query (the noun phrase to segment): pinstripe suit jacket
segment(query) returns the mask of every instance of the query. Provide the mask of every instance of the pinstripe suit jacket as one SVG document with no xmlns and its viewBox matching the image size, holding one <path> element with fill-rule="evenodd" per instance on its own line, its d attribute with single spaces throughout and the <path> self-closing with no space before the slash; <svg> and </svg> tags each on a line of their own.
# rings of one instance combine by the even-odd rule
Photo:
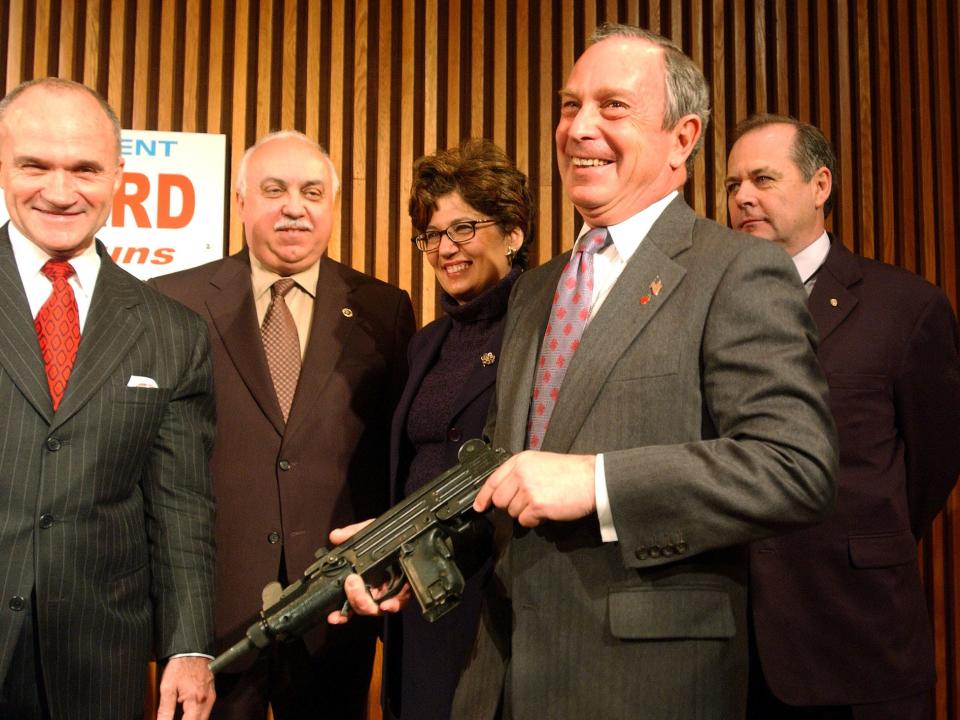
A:
<svg viewBox="0 0 960 720">
<path fill-rule="evenodd" d="M 619 542 L 601 543 L 596 516 L 525 530 L 517 527 L 491 584 L 475 652 L 458 688 L 454 717 L 493 718 L 502 694 L 507 718 L 563 718 L 733 720 L 745 713 L 747 669 L 746 596 L 747 542 L 821 519 L 833 499 L 836 438 L 813 348 L 813 326 L 791 261 L 781 249 L 698 218 L 678 197 L 657 220 L 588 326 L 569 365 L 543 445 L 545 452 L 604 454 L 605 478 Z M 523 449 L 536 359 L 565 255 L 519 278 L 508 313 L 496 391 L 495 445 L 514 451 Z"/>
<path fill-rule="evenodd" d="M 5 677 L 25 616 L 14 599 L 36 596 L 39 645 L 52 717 L 74 720 L 133 717 L 142 712 L 147 662 L 153 650 L 159 656 L 212 649 L 213 503 L 207 464 L 213 433 L 212 375 L 206 329 L 199 317 L 150 289 L 115 265 L 98 242 L 101 265 L 74 369 L 59 410 L 53 411 L 29 307 L 5 227 L 0 228 L 0 549 L 0 680 Z M 158 389 L 126 387 L 132 374 L 155 379 Z"/>
</svg>

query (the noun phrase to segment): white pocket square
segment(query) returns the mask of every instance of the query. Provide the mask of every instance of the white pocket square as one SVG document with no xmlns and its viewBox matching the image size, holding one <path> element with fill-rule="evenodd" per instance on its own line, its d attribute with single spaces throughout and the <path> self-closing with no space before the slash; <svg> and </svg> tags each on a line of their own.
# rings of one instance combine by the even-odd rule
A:
<svg viewBox="0 0 960 720">
<path fill-rule="evenodd" d="M 157 389 L 158 385 L 154 379 L 144 376 L 132 375 L 128 382 L 127 387 L 148 388 Z"/>
</svg>

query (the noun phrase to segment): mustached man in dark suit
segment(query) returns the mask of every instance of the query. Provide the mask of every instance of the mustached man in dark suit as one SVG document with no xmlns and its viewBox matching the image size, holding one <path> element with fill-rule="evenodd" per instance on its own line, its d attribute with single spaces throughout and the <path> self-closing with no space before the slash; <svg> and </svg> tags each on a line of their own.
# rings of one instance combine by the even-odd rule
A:
<svg viewBox="0 0 960 720">
<path fill-rule="evenodd" d="M 738 125 L 727 168 L 728 206 L 733 227 L 781 245 L 789 252 L 809 294 L 808 305 L 819 330 L 818 358 L 829 382 L 831 407 L 840 438 L 839 492 L 835 512 L 820 525 L 753 545 L 751 556 L 751 591 L 755 662 L 751 690 L 751 716 L 758 718 L 854 718 L 868 720 L 927 720 L 932 717 L 932 692 L 935 676 L 931 629 L 918 569 L 916 544 L 944 504 L 960 472 L 960 337 L 952 309 L 944 293 L 910 272 L 852 254 L 838 238 L 828 236 L 823 225 L 831 209 L 835 155 L 819 129 L 785 116 L 755 116 Z"/>
<path fill-rule="evenodd" d="M 0 229 L 0 548 L 0 716 L 18 718 L 125 719 L 142 717 L 147 663 L 152 653 L 167 663 L 161 682 L 161 718 L 171 718 L 178 700 L 189 720 L 206 719 L 214 696 L 207 658 L 189 655 L 213 650 L 213 504 L 207 464 L 214 431 L 212 377 L 206 328 L 199 317 L 150 289 L 115 265 L 94 235 L 105 221 L 122 178 L 119 121 L 101 97 L 82 84 L 48 78 L 15 87 L 0 104 L 0 180 L 11 222 Z"/>
<path fill-rule="evenodd" d="M 237 641 L 254 618 L 264 584 L 279 580 L 285 584 L 301 576 L 332 528 L 379 514 L 388 504 L 390 419 L 406 378 L 406 347 L 415 325 L 408 294 L 324 256 L 333 226 L 339 181 L 328 155 L 313 141 L 297 131 L 281 131 L 265 137 L 246 152 L 238 171 L 236 204 L 244 225 L 247 249 L 223 260 L 154 280 L 157 288 L 201 314 L 208 321 L 213 349 L 218 433 L 212 463 L 217 502 L 217 643 L 220 650 Z M 218 675 L 215 718 L 263 719 L 269 702 L 276 718 L 364 718 L 377 626 L 368 620 L 340 627 L 319 627 L 303 638 L 270 647 Z"/>
</svg>

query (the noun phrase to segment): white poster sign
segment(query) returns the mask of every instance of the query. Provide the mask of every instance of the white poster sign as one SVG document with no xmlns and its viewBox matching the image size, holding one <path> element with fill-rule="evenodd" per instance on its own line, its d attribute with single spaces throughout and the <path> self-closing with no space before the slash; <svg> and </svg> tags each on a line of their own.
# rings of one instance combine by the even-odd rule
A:
<svg viewBox="0 0 960 720">
<path fill-rule="evenodd" d="M 211 134 L 122 130 L 121 151 L 125 161 L 123 182 L 114 200 L 111 215 L 97 236 L 105 245 L 114 261 L 139 278 L 144 279 L 192 267 L 222 257 L 224 245 L 224 210 L 226 163 L 226 136 Z M 0 201 L 0 225 L 7 220 L 6 204 Z"/>
</svg>

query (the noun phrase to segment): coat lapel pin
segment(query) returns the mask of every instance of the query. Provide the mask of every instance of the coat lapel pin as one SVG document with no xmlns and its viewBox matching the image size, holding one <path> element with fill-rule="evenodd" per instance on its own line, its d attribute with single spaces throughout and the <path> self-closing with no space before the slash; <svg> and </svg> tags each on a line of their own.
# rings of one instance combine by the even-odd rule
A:
<svg viewBox="0 0 960 720">
<path fill-rule="evenodd" d="M 830 305 L 835 308 L 838 307 L 838 302 L 837 298 L 830 298 Z"/>
<path fill-rule="evenodd" d="M 480 355 L 481 364 L 485 367 L 492 365 L 496 361 L 496 357 L 494 353 L 488 351 Z"/>
<path fill-rule="evenodd" d="M 352 318 L 354 313 L 353 314 L 353 310 L 349 307 L 343 307 L 341 310 L 342 315 L 346 318 Z"/>
<path fill-rule="evenodd" d="M 642 306 L 650 302 L 651 296 L 655 297 L 659 295 L 663 288 L 663 284 L 659 275 L 657 275 L 649 285 L 650 294 L 645 294 L 641 296 L 639 301 Z"/>
</svg>

